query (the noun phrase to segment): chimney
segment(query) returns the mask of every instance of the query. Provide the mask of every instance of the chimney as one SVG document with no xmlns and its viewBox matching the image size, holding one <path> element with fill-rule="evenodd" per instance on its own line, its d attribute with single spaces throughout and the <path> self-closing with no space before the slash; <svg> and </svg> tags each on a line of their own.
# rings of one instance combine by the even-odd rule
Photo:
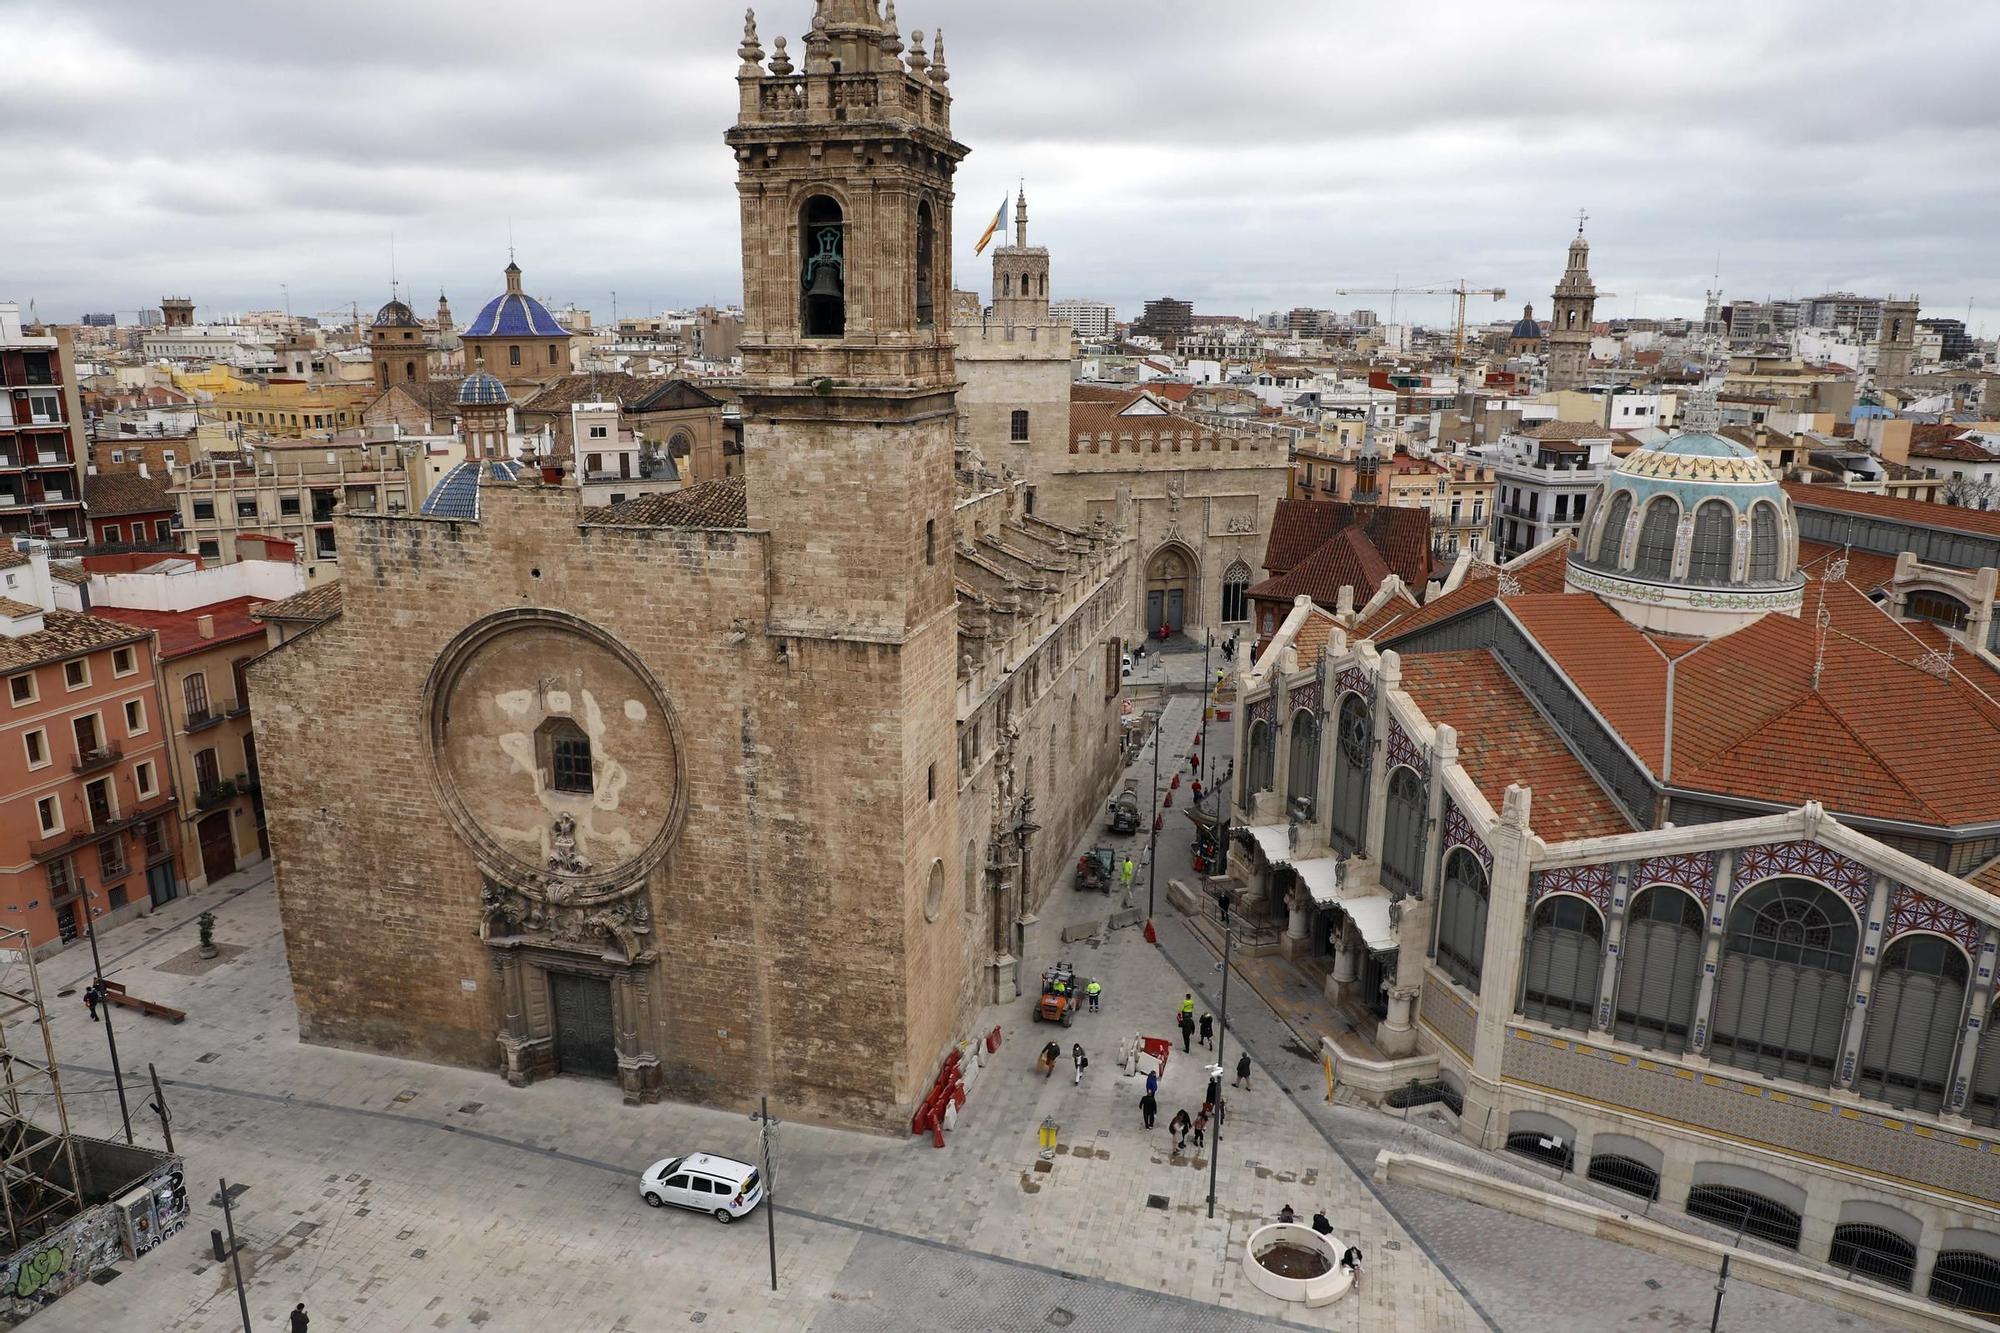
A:
<svg viewBox="0 0 2000 1333">
<path fill-rule="evenodd" d="M 145 462 L 141 461 L 138 466 L 138 475 L 143 479 L 150 479 L 149 465 Z"/>
<path fill-rule="evenodd" d="M 197 629 L 200 637 L 204 639 L 213 639 L 215 635 L 215 627 L 213 615 L 205 614 L 198 617 L 197 622 Z"/>
</svg>

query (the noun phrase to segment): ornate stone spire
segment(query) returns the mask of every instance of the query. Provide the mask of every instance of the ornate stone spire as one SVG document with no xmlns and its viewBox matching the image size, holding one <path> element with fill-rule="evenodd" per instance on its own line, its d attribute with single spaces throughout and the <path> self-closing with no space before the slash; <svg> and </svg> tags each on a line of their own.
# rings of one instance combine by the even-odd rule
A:
<svg viewBox="0 0 2000 1333">
<path fill-rule="evenodd" d="M 1028 244 L 1027 235 L 1028 215 L 1023 182 L 1018 188 L 1015 215 L 1015 231 L 1013 243 L 1016 247 L 1024 247 Z"/>
<path fill-rule="evenodd" d="M 880 44 L 883 54 L 893 60 L 900 56 L 903 47 L 897 27 L 894 0 L 889 0 L 885 8 L 882 37 Z"/>
<path fill-rule="evenodd" d="M 775 76 L 790 76 L 794 71 L 794 67 L 786 49 L 787 39 L 782 36 L 774 38 L 774 47 L 769 64 L 769 72 Z"/>
<path fill-rule="evenodd" d="M 906 62 L 911 75 L 920 79 L 926 77 L 929 60 L 924 49 L 924 35 L 922 30 L 913 30 Z"/>
<path fill-rule="evenodd" d="M 739 47 L 739 55 L 743 62 L 743 68 L 738 72 L 744 74 L 757 73 L 764 54 L 756 31 L 754 13 L 752 9 L 746 8 L 745 14 L 743 39 Z"/>
<path fill-rule="evenodd" d="M 930 71 L 930 78 L 933 83 L 941 85 L 949 81 L 949 74 L 945 61 L 945 53 L 941 27 L 934 32 L 932 65 Z"/>
<path fill-rule="evenodd" d="M 832 43 L 828 33 L 826 17 L 823 12 L 815 15 L 804 39 L 806 52 L 803 71 L 808 74 L 828 72 Z"/>
</svg>

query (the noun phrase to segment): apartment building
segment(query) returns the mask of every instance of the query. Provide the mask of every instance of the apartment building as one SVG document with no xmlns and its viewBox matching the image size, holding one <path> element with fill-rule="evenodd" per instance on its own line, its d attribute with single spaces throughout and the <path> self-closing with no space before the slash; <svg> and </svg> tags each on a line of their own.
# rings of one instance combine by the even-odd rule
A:
<svg viewBox="0 0 2000 1333">
<path fill-rule="evenodd" d="M 155 679 L 151 635 L 136 627 L 62 607 L 44 548 L 0 551 L 0 773 L 0 920 L 27 930 L 36 951 L 59 949 L 84 935 L 89 919 L 113 918 L 168 901 L 180 892 L 175 867 L 179 839 L 166 733 Z"/>
<path fill-rule="evenodd" d="M 1496 483 L 1492 544 L 1500 559 L 1510 559 L 1562 533 L 1579 530 L 1594 492 L 1612 471 L 1614 436 L 1610 429 L 1578 422 L 1550 421 L 1503 437 L 1495 444 L 1474 446 L 1467 455 L 1470 460 L 1489 468 Z"/>
<path fill-rule="evenodd" d="M 1099 339 L 1111 337 L 1116 325 L 1116 307 L 1105 302 L 1071 298 L 1051 302 L 1050 314 L 1069 323 L 1075 336 L 1080 339 Z"/>
<path fill-rule="evenodd" d="M 0 540 L 25 536 L 58 543 L 81 542 L 85 536 L 81 461 L 86 455 L 86 444 L 72 350 L 66 330 L 52 336 L 26 333 L 17 303 L 0 303 Z"/>
<path fill-rule="evenodd" d="M 321 441 L 267 440 L 245 446 L 240 453 L 206 457 L 175 471 L 170 491 L 179 510 L 184 549 L 212 563 L 238 560 L 238 536 L 266 536 L 296 543 L 307 582 L 333 575 L 337 559 L 333 512 L 344 503 L 349 513 L 407 513 L 421 497 L 412 494 L 411 458 L 421 456 L 421 443 L 401 437 L 377 438 L 349 435 Z"/>
</svg>

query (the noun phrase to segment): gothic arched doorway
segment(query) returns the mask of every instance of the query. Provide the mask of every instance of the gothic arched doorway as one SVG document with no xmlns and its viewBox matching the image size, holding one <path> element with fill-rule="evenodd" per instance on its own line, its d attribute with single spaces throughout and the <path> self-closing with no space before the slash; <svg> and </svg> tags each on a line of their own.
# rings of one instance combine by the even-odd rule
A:
<svg viewBox="0 0 2000 1333">
<path fill-rule="evenodd" d="M 1147 568 L 1146 629 L 1149 635 L 1157 635 L 1163 626 L 1172 634 L 1183 629 L 1192 585 L 1193 561 L 1184 548 L 1169 544 L 1153 554 Z"/>
</svg>

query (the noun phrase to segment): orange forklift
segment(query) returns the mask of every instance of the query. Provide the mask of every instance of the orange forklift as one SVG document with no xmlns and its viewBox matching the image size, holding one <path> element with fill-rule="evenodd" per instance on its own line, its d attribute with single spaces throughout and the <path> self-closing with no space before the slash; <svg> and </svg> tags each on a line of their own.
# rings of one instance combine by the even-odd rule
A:
<svg viewBox="0 0 2000 1333">
<path fill-rule="evenodd" d="M 1078 1005 L 1082 998 L 1082 991 L 1070 965 L 1065 962 L 1060 962 L 1042 973 L 1042 990 L 1035 1012 L 1036 1021 L 1058 1022 L 1064 1026 L 1071 1026 Z"/>
</svg>

